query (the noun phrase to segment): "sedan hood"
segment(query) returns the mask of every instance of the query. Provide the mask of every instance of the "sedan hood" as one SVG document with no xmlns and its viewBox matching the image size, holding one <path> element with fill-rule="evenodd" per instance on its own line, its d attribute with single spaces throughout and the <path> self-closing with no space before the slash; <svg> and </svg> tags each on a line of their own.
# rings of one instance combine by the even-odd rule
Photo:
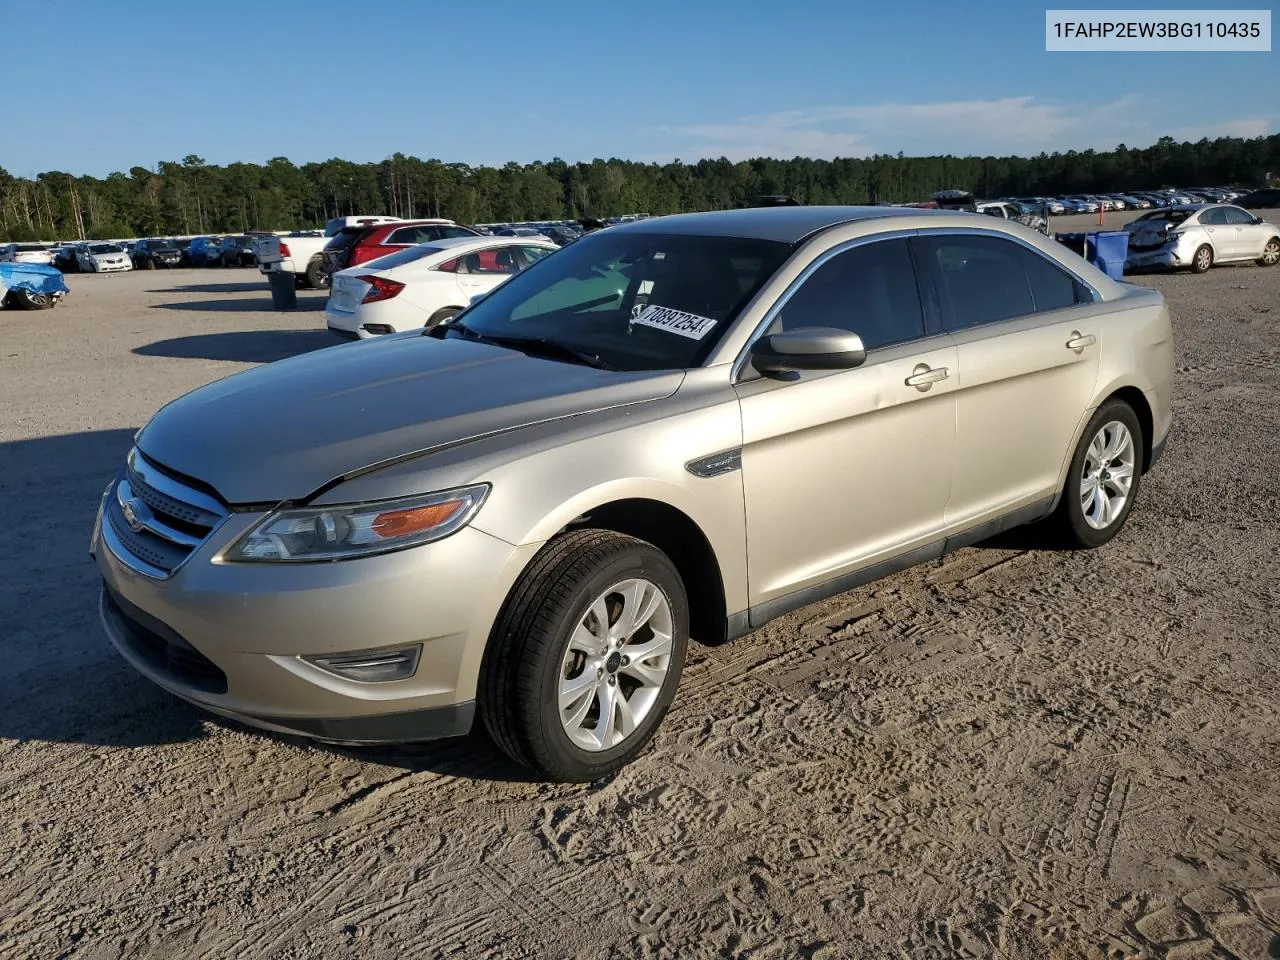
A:
<svg viewBox="0 0 1280 960">
<path fill-rule="evenodd" d="M 302 500 L 343 475 L 491 433 L 616 406 L 664 398 L 675 391 L 684 376 L 678 372 L 614 372 L 544 359 L 474 341 L 442 340 L 413 333 L 324 349 L 255 368 L 195 390 L 163 407 L 139 434 L 137 445 L 155 463 L 212 486 L 228 503 L 239 504 Z"/>
</svg>

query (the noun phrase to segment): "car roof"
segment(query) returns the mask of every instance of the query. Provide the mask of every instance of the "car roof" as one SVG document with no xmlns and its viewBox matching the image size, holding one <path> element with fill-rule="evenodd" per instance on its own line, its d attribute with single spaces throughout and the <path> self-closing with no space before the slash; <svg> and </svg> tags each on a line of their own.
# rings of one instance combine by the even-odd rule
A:
<svg viewBox="0 0 1280 960">
<path fill-rule="evenodd" d="M 540 241 L 545 245 L 554 246 L 548 239 L 539 236 L 466 236 L 429 241 L 424 245 L 442 249 L 476 247 L 484 247 L 498 245 L 526 245 L 530 242 L 536 243 Z"/>
<path fill-rule="evenodd" d="M 896 208 L 872 206 L 784 206 L 780 207 L 762 207 L 656 217 L 609 227 L 609 232 L 629 232 L 726 236 L 796 243 L 815 233 L 839 225 L 862 220 L 929 215 L 931 211 L 920 208 Z M 952 211 L 933 211 L 934 215 L 946 215 Z"/>
</svg>

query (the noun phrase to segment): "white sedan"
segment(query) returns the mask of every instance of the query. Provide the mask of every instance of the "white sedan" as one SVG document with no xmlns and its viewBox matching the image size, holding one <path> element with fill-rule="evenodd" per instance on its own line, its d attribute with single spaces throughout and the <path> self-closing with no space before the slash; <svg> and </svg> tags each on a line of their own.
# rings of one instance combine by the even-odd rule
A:
<svg viewBox="0 0 1280 960">
<path fill-rule="evenodd" d="M 363 339 L 417 328 L 432 327 L 464 309 L 474 297 L 485 294 L 532 263 L 559 250 L 556 245 L 543 237 L 455 237 L 421 244 L 334 273 L 326 311 L 327 328 L 343 337 Z"/>
<path fill-rule="evenodd" d="M 116 244 L 101 242 L 88 242 L 77 245 L 75 254 L 81 272 L 117 272 L 133 270 L 131 258 L 124 248 Z"/>
<path fill-rule="evenodd" d="M 0 262 L 27 263 L 46 265 L 52 265 L 53 261 L 51 250 L 45 245 L 36 243 L 11 243 L 6 246 L 0 247 Z"/>
</svg>

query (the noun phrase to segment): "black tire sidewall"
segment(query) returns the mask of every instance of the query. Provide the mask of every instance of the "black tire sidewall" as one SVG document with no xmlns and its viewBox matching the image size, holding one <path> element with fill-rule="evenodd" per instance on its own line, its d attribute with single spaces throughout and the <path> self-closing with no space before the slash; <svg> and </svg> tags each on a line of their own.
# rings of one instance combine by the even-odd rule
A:
<svg viewBox="0 0 1280 960">
<path fill-rule="evenodd" d="M 557 638 L 535 667 L 536 688 L 523 702 L 526 714 L 521 719 L 529 735 L 529 746 L 538 764 L 555 770 L 562 776 L 578 780 L 596 779 L 622 766 L 644 750 L 669 708 L 679 684 L 687 649 L 689 633 L 689 610 L 684 586 L 674 566 L 661 552 L 648 544 L 638 543 L 634 548 L 598 568 L 577 587 L 574 600 L 555 621 L 553 630 Z M 615 583 L 632 578 L 645 578 L 662 588 L 673 613 L 673 644 L 670 667 L 658 700 L 630 738 L 612 749 L 598 752 L 585 751 L 571 741 L 560 720 L 558 701 L 561 666 L 571 633 L 596 597 Z"/>
<path fill-rule="evenodd" d="M 313 260 L 308 265 L 305 274 L 307 286 L 313 289 L 322 289 L 324 285 L 322 277 L 323 273 L 323 269 L 322 265 L 319 261 Z"/>
<path fill-rule="evenodd" d="M 1099 547 L 1113 539 L 1124 527 L 1138 496 L 1145 464 L 1144 460 L 1145 436 L 1137 416 L 1129 405 L 1119 400 L 1111 400 L 1101 406 L 1090 419 L 1081 437 L 1071 461 L 1063 493 L 1063 509 L 1068 535 L 1075 544 L 1087 548 Z M 1113 421 L 1120 421 L 1129 429 L 1135 448 L 1135 467 L 1129 495 L 1119 516 L 1106 529 L 1098 530 L 1089 525 L 1080 506 L 1080 487 L 1082 470 L 1089 445 L 1103 425 Z"/>
</svg>

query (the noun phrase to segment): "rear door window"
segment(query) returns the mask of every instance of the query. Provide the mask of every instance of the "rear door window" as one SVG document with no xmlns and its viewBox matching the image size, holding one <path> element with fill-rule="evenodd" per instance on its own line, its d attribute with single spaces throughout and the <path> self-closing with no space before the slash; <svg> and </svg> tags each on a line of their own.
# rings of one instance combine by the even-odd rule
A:
<svg viewBox="0 0 1280 960">
<path fill-rule="evenodd" d="M 892 239 L 861 245 L 835 255 L 820 266 L 785 302 L 779 314 L 779 328 L 784 331 L 804 327 L 833 327 L 857 333 L 868 350 L 923 337 L 925 333 L 924 315 L 911 254 L 906 239 Z"/>
<path fill-rule="evenodd" d="M 1225 207 L 1220 209 L 1224 217 L 1224 222 L 1228 225 L 1253 225 L 1254 217 L 1243 210 L 1235 207 Z"/>
<path fill-rule="evenodd" d="M 936 277 L 941 297 L 944 330 L 954 331 L 1031 314 L 1036 310 L 1031 284 L 1019 245 L 996 237 L 956 235 L 920 237 L 918 242 L 923 258 Z"/>
</svg>

